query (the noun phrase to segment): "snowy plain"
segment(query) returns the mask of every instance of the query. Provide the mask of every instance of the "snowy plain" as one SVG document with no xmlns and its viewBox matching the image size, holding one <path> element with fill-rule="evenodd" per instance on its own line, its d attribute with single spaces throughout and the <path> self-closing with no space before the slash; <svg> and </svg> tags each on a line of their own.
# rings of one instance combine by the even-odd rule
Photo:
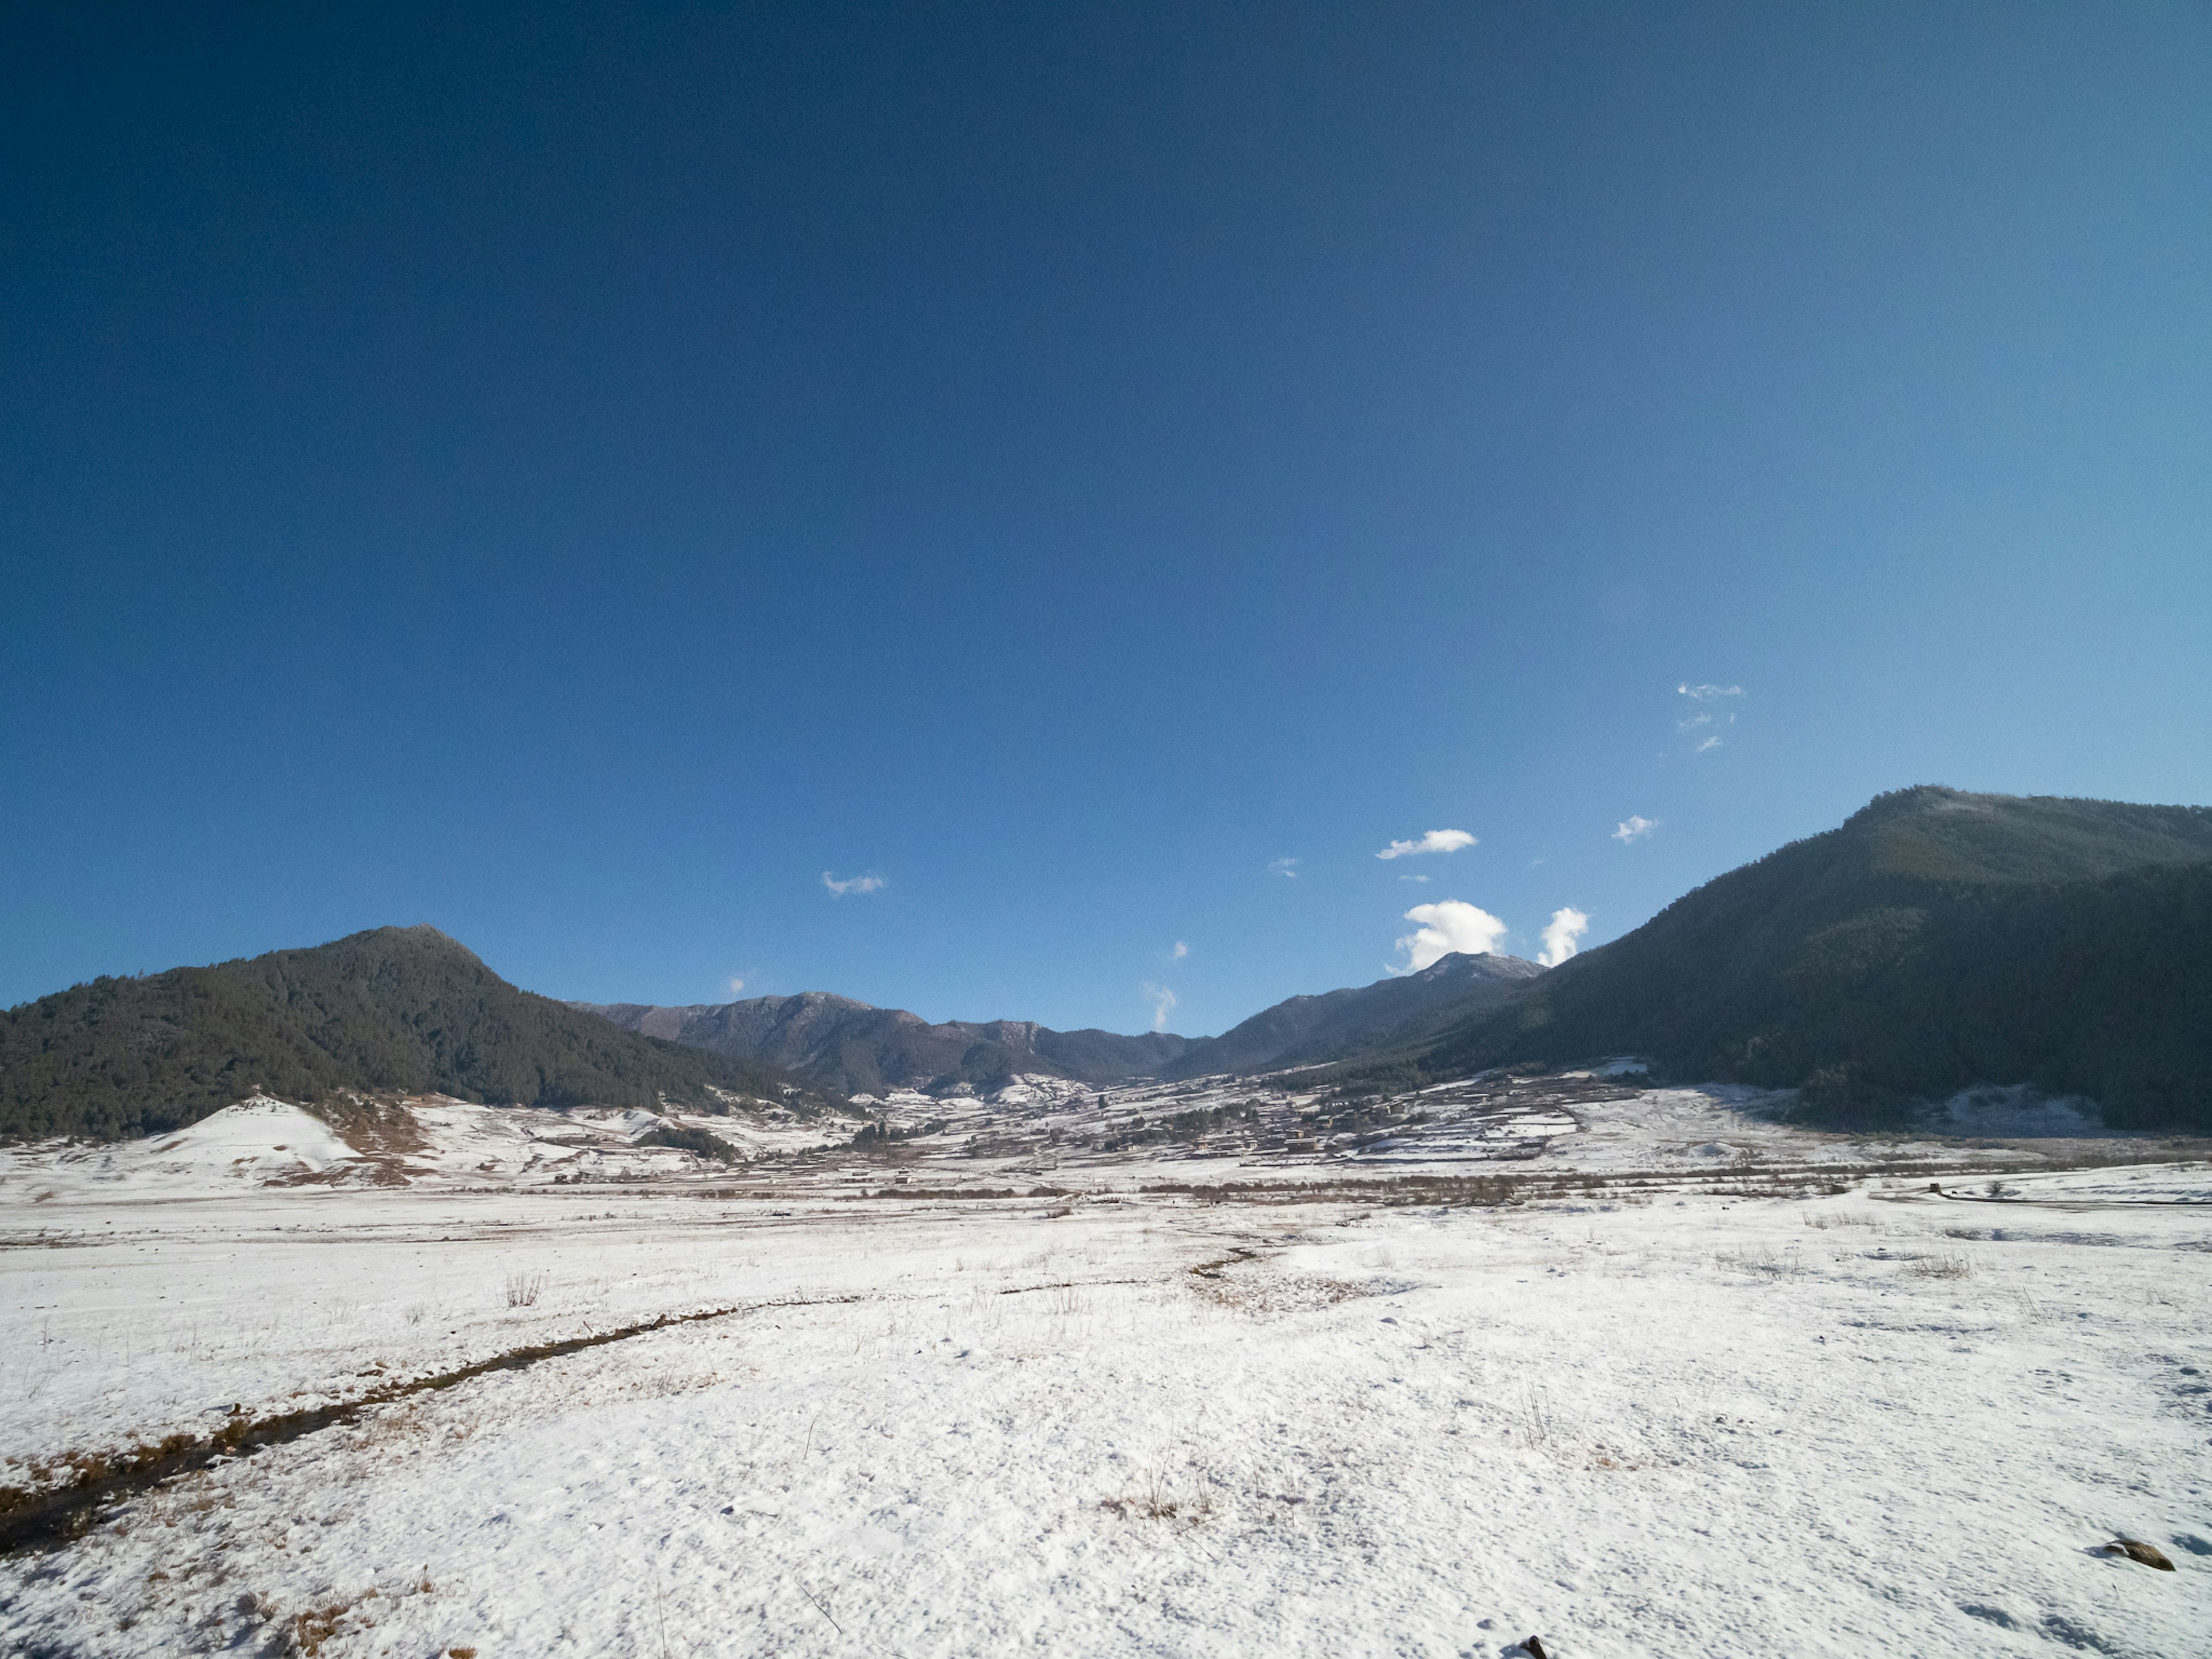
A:
<svg viewBox="0 0 2212 1659">
<path fill-rule="evenodd" d="M 748 1160 L 726 1166 L 635 1140 L 659 1120 L 416 1103 L 413 1133 L 356 1146 L 298 1109 L 262 1102 L 149 1144 L 0 1152 L 0 1486 L 34 1485 L 90 1456 L 673 1314 L 711 1316 L 412 1396 L 131 1498 L 71 1544 L 0 1559 L 0 1653 L 1121 1654 L 1499 1655 L 1533 1634 L 1557 1656 L 2204 1654 L 2212 1644 L 2212 1170 L 2138 1142 L 1860 1144 L 1795 1133 L 1729 1092 L 1597 1088 L 1570 1098 L 1467 1091 L 1468 1108 L 1334 1139 L 1291 1116 L 1275 1138 L 1207 1120 L 1178 1140 L 1127 1144 L 1137 1123 L 1255 1100 L 1249 1085 L 1101 1097 L 1038 1081 L 994 1102 L 874 1102 L 924 1133 L 895 1161 L 854 1158 L 848 1124 L 715 1121 Z M 2158 1545 L 2173 1573 L 2095 1553 L 2121 1534 Z M 1474 1200 L 1449 1181 L 1487 1170 L 1518 1182 Z"/>
</svg>

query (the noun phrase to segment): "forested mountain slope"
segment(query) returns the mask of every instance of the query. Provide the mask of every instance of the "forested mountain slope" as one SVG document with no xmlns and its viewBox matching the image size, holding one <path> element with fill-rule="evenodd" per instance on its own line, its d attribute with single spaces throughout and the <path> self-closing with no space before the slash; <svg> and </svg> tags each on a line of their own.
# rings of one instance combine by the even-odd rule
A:
<svg viewBox="0 0 2212 1659">
<path fill-rule="evenodd" d="M 673 1103 L 712 1106 L 720 1091 L 775 1099 L 790 1078 L 777 1071 L 634 1034 L 507 984 L 465 947 L 431 927 L 367 931 L 324 945 L 131 978 L 101 978 L 0 1013 L 0 1139 L 78 1133 L 108 1139 L 177 1128 L 258 1091 L 309 1103 L 355 1093 L 437 1091 L 496 1104 L 654 1106 L 664 1094 Z"/>
<path fill-rule="evenodd" d="M 1844 1118 L 1879 1114 L 1977 1083 L 2021 1084 L 2096 1098 L 2116 1126 L 2212 1127 L 2212 810 L 1976 794 L 1925 786 L 1881 796 L 1838 829 L 1791 845 L 1688 893 L 1641 927 L 1549 973 L 1502 1009 L 1474 1018 L 1433 1042 L 1368 1058 L 1368 1070 L 1455 1074 L 1501 1061 L 1563 1061 L 1608 1053 L 1645 1053 L 1682 1077 L 1802 1086 L 1807 1109 Z"/>
</svg>

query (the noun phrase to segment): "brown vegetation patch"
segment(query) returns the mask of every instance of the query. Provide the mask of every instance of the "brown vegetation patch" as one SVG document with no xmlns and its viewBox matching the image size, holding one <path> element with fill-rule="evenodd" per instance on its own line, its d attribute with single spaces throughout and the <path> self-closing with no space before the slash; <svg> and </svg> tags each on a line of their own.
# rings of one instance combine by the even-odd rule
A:
<svg viewBox="0 0 2212 1659">
<path fill-rule="evenodd" d="M 340 1628 L 362 1604 L 377 1597 L 379 1592 L 373 1587 L 354 1601 L 334 1602 L 323 1607 L 301 1611 L 286 1622 L 285 1632 L 292 1651 L 311 1659 L 322 1653 L 325 1644 L 340 1632 Z M 359 1621 L 365 1628 L 368 1621 L 366 1614 L 360 1615 Z"/>
<path fill-rule="evenodd" d="M 1381 1293 L 1380 1287 L 1323 1275 L 1267 1275 L 1201 1281 L 1193 1288 L 1201 1298 L 1216 1305 L 1255 1316 L 1274 1316 L 1314 1311 L 1352 1299 Z"/>
<path fill-rule="evenodd" d="M 350 1146 L 365 1157 L 397 1158 L 424 1149 L 428 1144 L 427 1135 L 405 1100 L 399 1098 L 355 1098 L 321 1105 L 310 1109 L 329 1123 Z"/>
<path fill-rule="evenodd" d="M 2152 1568 L 2169 1572 L 2177 1571 L 2172 1560 L 2156 1547 L 2138 1540 L 2122 1537 L 2102 1547 L 2102 1553 L 2119 1556 Z"/>
</svg>

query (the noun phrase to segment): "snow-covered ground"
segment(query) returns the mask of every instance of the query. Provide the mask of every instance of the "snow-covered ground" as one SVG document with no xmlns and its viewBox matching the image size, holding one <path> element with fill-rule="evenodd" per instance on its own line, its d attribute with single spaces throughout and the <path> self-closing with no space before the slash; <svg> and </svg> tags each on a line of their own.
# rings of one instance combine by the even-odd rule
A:
<svg viewBox="0 0 2212 1659">
<path fill-rule="evenodd" d="M 2204 1654 L 2212 1620 L 2212 1176 L 2201 1163 L 2045 1170 L 1940 1142 L 1888 1150 L 1913 1172 L 1798 1182 L 1788 1170 L 1854 1163 L 1853 1144 L 1796 1139 L 1717 1091 L 1656 1091 L 1572 1104 L 1561 1130 L 1593 1188 L 1532 1179 L 1504 1206 L 1380 1204 L 1371 1150 L 1194 1153 L 1185 1141 L 1093 1149 L 1203 1095 L 1146 1096 L 1149 1111 L 1042 1087 L 1026 1103 L 889 1102 L 893 1119 L 955 1116 L 942 1158 L 856 1165 L 830 1126 L 760 1124 L 750 1166 L 629 1143 L 653 1123 L 429 1104 L 378 1172 L 272 1103 L 132 1148 L 15 1152 L 0 1170 L 0 1486 L 52 1483 L 77 1457 L 324 1401 L 666 1313 L 732 1310 L 408 1398 L 135 1498 L 72 1545 L 0 1561 L 0 1653 L 116 1655 L 294 1649 L 329 1654 L 1156 1654 L 1497 1655 L 1532 1633 L 1559 1656 Z M 1281 1174 L 1270 1201 L 1212 1202 L 1188 1190 L 1213 1170 Z M 1473 1104 L 1431 1143 L 1447 1173 L 1486 1131 Z M 2093 1553 L 2122 1533 L 2165 1550 L 2172 1574 Z M 1025 1139 L 1001 1155 L 967 1148 L 1012 1119 Z M 592 1156 L 629 1180 L 555 1182 Z M 1516 1148 L 1502 1168 L 1536 1172 L 1565 1154 Z M 1637 1187 L 1597 1176 L 1658 1170 L 1676 1176 Z"/>
</svg>

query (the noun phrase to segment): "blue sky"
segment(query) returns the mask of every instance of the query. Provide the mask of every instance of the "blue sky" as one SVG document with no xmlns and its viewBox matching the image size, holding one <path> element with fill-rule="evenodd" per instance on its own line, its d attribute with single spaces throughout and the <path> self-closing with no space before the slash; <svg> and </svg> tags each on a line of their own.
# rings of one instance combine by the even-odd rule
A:
<svg viewBox="0 0 2212 1659">
<path fill-rule="evenodd" d="M 1521 955 L 1565 906 L 1602 943 L 1698 883 L 1908 783 L 2200 803 L 2212 799 L 2212 14 L 2199 5 L 961 6 L 234 9 L 12 9 L 0 58 L 0 1000 L 402 922 L 434 922 L 521 985 L 561 996 L 677 1002 L 823 988 L 926 1014 L 1136 1029 L 1217 1031 L 1284 995 L 1379 978 L 1421 904 L 1480 906 Z M 1475 844 L 1378 859 L 1439 829 Z"/>
</svg>

